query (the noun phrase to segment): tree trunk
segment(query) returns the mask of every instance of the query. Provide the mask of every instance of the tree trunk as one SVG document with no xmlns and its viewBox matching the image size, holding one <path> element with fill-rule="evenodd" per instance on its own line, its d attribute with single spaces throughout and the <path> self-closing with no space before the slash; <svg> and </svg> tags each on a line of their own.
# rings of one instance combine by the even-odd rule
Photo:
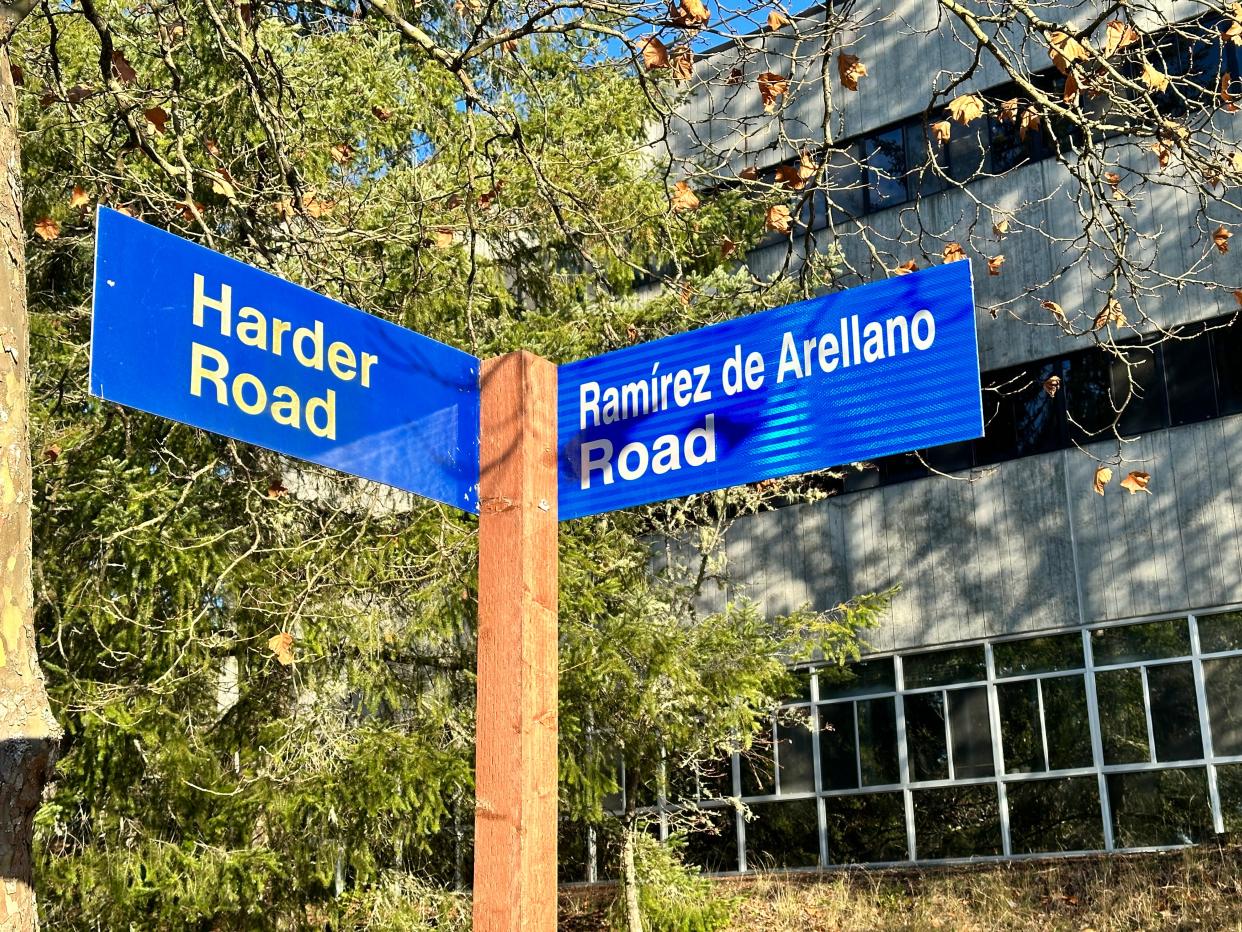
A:
<svg viewBox="0 0 1242 932">
<path fill-rule="evenodd" d="M 636 796 L 639 784 L 637 768 L 627 767 L 625 773 L 625 812 L 622 824 L 622 848 L 621 852 L 622 882 L 628 932 L 644 932 L 639 893 L 635 853 L 637 831 Z"/>
<path fill-rule="evenodd" d="M 31 516 L 31 470 L 28 434 L 28 324 L 25 287 L 25 236 L 21 211 L 20 148 L 17 101 L 6 47 L 0 46 L 0 885 L 0 932 L 24 932 L 38 928 L 32 872 L 33 820 L 61 733 L 51 713 L 37 656 L 33 622 Z"/>
</svg>

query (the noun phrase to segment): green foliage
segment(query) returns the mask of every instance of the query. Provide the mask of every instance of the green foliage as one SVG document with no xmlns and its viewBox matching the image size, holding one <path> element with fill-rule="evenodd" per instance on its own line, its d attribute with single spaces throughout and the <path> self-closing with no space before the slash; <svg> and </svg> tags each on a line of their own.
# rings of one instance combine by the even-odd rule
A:
<svg viewBox="0 0 1242 932">
<path fill-rule="evenodd" d="M 715 932 L 728 926 L 734 907 L 734 898 L 721 895 L 710 880 L 702 876 L 697 868 L 685 866 L 681 857 L 685 840 L 674 835 L 664 844 L 643 833 L 636 835 L 635 857 L 644 927 L 649 932 Z M 618 897 L 610 908 L 608 920 L 612 928 L 623 931 L 627 927 L 623 906 L 624 898 Z"/>
</svg>

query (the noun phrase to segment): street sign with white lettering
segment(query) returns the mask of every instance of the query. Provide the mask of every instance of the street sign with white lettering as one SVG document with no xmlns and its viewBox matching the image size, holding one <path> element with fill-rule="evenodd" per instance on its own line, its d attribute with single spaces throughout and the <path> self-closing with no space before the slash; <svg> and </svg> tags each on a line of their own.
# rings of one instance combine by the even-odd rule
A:
<svg viewBox="0 0 1242 932">
<path fill-rule="evenodd" d="M 979 437 L 983 426 L 970 261 L 960 261 L 759 313 L 561 366 L 558 372 L 559 515 L 562 520 Z"/>
<path fill-rule="evenodd" d="M 402 489 L 476 514 L 478 510 L 479 446 L 479 361 L 471 355 L 338 302 L 109 209 L 99 209 L 89 386 L 99 397 Z"/>
</svg>

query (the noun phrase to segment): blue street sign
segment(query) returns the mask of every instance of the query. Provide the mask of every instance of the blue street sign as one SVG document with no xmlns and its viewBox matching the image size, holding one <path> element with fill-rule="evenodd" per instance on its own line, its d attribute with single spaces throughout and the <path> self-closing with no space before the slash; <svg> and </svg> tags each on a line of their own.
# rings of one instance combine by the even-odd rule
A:
<svg viewBox="0 0 1242 932">
<path fill-rule="evenodd" d="M 479 361 L 473 356 L 315 293 L 119 213 L 101 207 L 98 220 L 90 383 L 93 395 L 402 489 L 474 513 L 478 511 L 479 442 Z"/>
<path fill-rule="evenodd" d="M 960 261 L 699 329 L 561 366 L 558 372 L 559 515 L 568 519 L 982 436 L 983 424 L 970 262 Z"/>
</svg>

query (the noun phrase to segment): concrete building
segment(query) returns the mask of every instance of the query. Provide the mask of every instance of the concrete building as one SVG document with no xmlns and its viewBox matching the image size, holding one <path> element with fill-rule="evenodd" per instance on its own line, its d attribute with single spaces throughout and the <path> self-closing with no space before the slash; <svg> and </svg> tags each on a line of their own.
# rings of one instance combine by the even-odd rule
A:
<svg viewBox="0 0 1242 932">
<path fill-rule="evenodd" d="M 843 285 L 883 276 L 909 258 L 922 264 L 956 240 L 974 257 L 987 432 L 984 439 L 926 453 L 938 476 L 912 456 L 891 457 L 850 473 L 823 500 L 739 519 L 722 545 L 730 582 L 711 598 L 753 597 L 770 613 L 832 605 L 854 594 L 901 586 L 888 618 L 872 633 L 866 660 L 849 668 L 805 671 L 805 691 L 774 717 L 771 750 L 759 765 L 735 758 L 720 773 L 714 792 L 743 799 L 751 817 L 721 798 L 702 802 L 720 815 L 721 834 L 691 837 L 690 856 L 712 871 L 819 867 L 1146 849 L 1207 841 L 1242 827 L 1242 329 L 1229 289 L 1154 287 L 1134 297 L 1131 365 L 1096 348 L 1092 336 L 1069 336 L 1040 302 L 1091 315 L 1104 305 L 1107 261 L 1100 243 L 1081 243 L 1085 223 L 1071 170 L 1052 155 L 1082 142 L 1054 126 L 1018 139 L 1014 126 L 992 115 L 960 127 L 946 146 L 929 145 L 931 87 L 969 69 L 973 51 L 934 2 L 868 4 L 890 27 L 858 30 L 831 47 L 864 57 L 869 73 L 856 93 L 843 90 L 820 56 L 794 57 L 790 29 L 731 44 L 704 58 L 668 141 L 675 157 L 693 157 L 724 183 L 750 165 L 763 177 L 828 139 L 838 152 L 826 195 L 813 191 L 801 200 L 803 227 L 751 254 L 750 265 L 761 277 L 796 273 L 806 249 L 841 249 Z M 1187 184 L 1154 173 L 1124 181 L 1132 225 L 1156 234 L 1141 242 L 1150 271 L 1242 284 L 1234 256 L 1211 250 L 1210 229 L 1235 220 L 1236 192 L 1202 208 Z M 1169 74 L 1242 74 L 1242 48 L 1171 36 L 1154 51 Z M 960 89 L 997 102 L 1022 93 L 987 55 Z M 766 69 L 786 74 L 798 62 L 784 111 L 765 115 L 751 76 Z M 1151 474 L 1150 495 L 1092 489 L 1098 463 Z M 1107 427 L 1131 383 L 1136 389 L 1118 424 L 1123 443 Z M 1004 253 L 1003 275 L 989 276 L 983 258 Z M 1108 145 L 1142 161 L 1142 150 L 1118 137 Z M 1063 78 L 1049 69 L 1035 76 L 1058 91 Z M 1197 338 L 1154 340 L 1160 330 Z M 939 169 L 927 165 L 927 152 L 940 151 Z M 805 15 L 830 18 L 832 6 Z"/>
</svg>

